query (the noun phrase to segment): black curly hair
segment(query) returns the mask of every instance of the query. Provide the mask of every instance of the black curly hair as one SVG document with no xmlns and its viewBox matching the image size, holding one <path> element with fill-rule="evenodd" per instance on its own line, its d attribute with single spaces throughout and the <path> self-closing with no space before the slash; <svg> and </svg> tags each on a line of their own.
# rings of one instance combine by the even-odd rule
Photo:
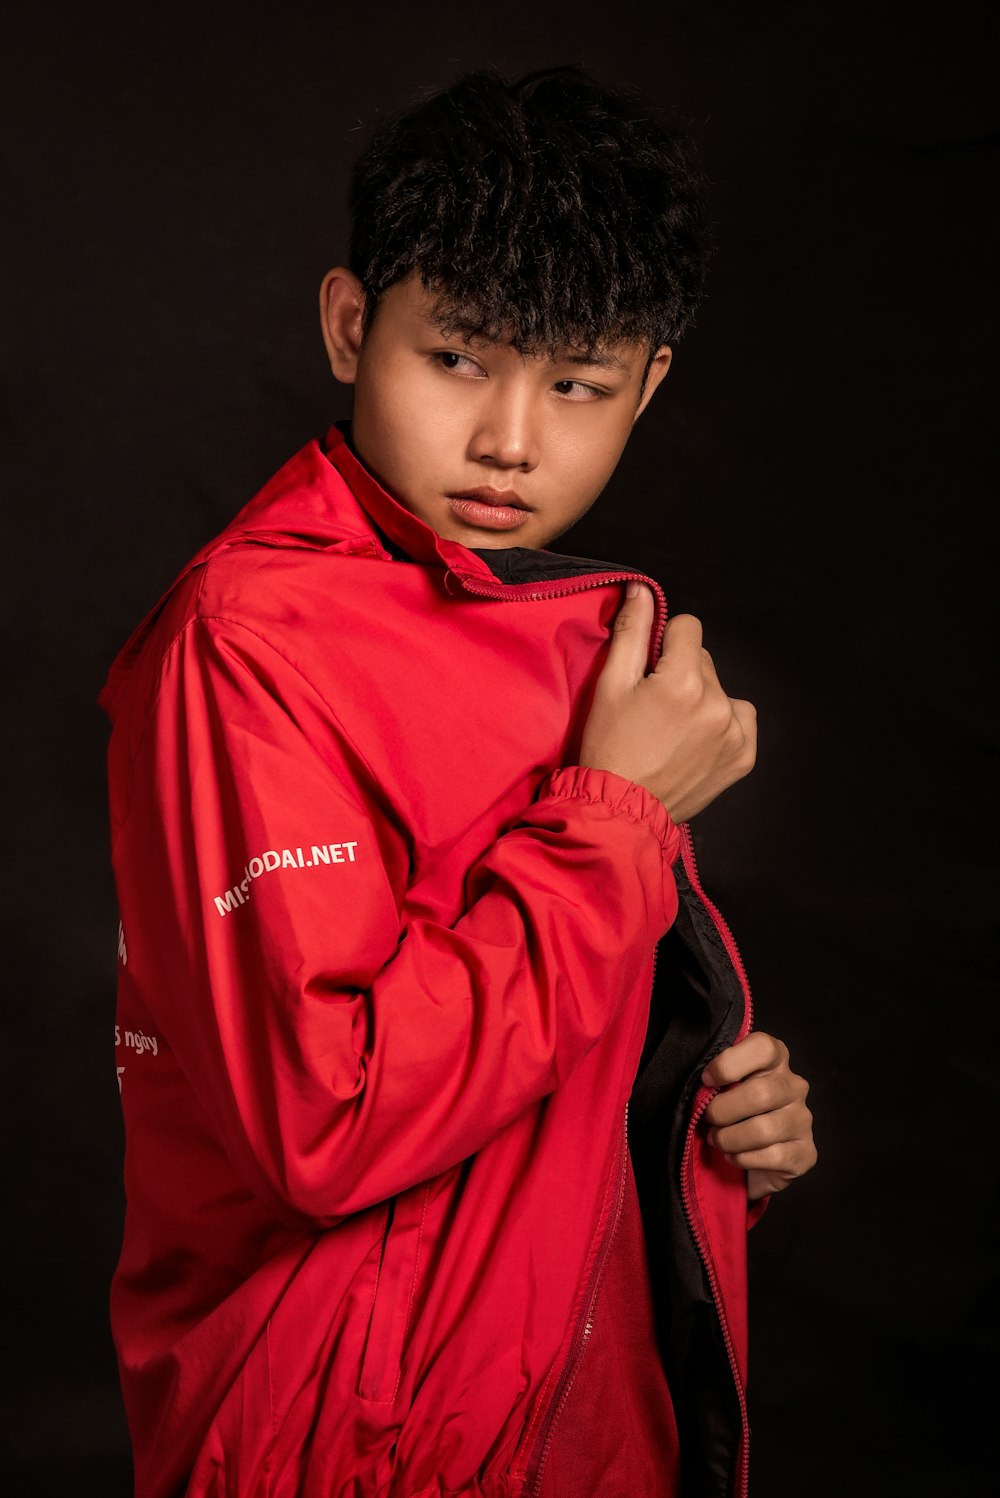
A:
<svg viewBox="0 0 1000 1498">
<path fill-rule="evenodd" d="M 473 72 L 387 121 L 357 161 L 352 172 L 350 265 L 366 292 L 365 328 L 387 289 L 414 272 L 436 297 L 436 315 L 445 333 L 510 342 L 520 353 L 593 352 L 624 341 L 645 343 L 650 350 L 678 340 L 703 296 L 706 262 L 714 244 L 705 206 L 705 178 L 697 166 L 690 140 L 626 91 L 607 88 L 575 66 L 534 71 L 510 83 L 494 70 Z"/>
</svg>

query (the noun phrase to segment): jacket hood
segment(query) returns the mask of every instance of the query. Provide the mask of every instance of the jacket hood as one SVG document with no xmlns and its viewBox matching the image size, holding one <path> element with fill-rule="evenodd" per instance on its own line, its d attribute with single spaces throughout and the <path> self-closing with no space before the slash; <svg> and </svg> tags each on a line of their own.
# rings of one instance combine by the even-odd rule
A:
<svg viewBox="0 0 1000 1498">
<path fill-rule="evenodd" d="M 350 446 L 349 425 L 331 427 L 322 445 L 314 439 L 293 456 L 223 530 L 196 553 L 133 632 L 113 662 L 97 701 L 110 715 L 121 688 L 170 596 L 182 581 L 219 551 L 241 545 L 365 552 L 388 559 L 396 548 L 409 560 L 469 575 L 494 576 L 486 562 L 462 544 L 444 539 L 392 497 L 365 468 Z"/>
</svg>

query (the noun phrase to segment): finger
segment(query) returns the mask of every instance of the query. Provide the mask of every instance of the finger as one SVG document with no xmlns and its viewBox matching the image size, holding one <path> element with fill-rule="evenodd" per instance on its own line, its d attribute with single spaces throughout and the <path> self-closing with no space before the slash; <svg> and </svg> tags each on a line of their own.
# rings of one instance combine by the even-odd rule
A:
<svg viewBox="0 0 1000 1498">
<path fill-rule="evenodd" d="M 762 1114 L 768 1113 L 797 1102 L 804 1103 L 809 1091 L 809 1086 L 805 1079 L 788 1070 L 780 1069 L 774 1071 L 755 1074 L 744 1081 L 718 1093 L 705 1110 L 706 1119 L 710 1125 L 722 1127 Z"/>
<path fill-rule="evenodd" d="M 664 648 L 683 649 L 693 648 L 697 650 L 703 649 L 703 632 L 701 622 L 695 615 L 684 613 L 673 614 L 667 622 L 664 632 Z"/>
<path fill-rule="evenodd" d="M 815 1166 L 818 1156 L 812 1139 L 782 1142 L 766 1148 L 726 1154 L 730 1162 L 745 1170 L 757 1169 L 771 1172 L 786 1184 L 804 1174 Z"/>
<path fill-rule="evenodd" d="M 761 1031 L 751 1031 L 743 1040 L 724 1050 L 714 1057 L 703 1070 L 702 1080 L 707 1086 L 722 1087 L 741 1081 L 754 1072 L 769 1070 L 788 1063 L 788 1050 L 781 1041 Z"/>
<path fill-rule="evenodd" d="M 741 729 L 746 740 L 756 747 L 757 735 L 757 712 L 754 704 L 744 699 L 731 698 L 730 701 L 733 714 Z"/>
<path fill-rule="evenodd" d="M 708 1133 L 709 1143 L 727 1154 L 765 1149 L 778 1144 L 811 1139 L 813 1117 L 804 1103 L 797 1101 L 781 1108 L 746 1119 L 730 1126 L 714 1127 Z"/>
<path fill-rule="evenodd" d="M 763 1197 L 783 1190 L 795 1180 L 803 1175 L 816 1164 L 816 1153 L 814 1149 L 812 1157 L 796 1163 L 792 1169 L 784 1170 L 778 1168 L 764 1169 L 747 1166 L 746 1171 L 748 1202 L 754 1202 Z"/>
<path fill-rule="evenodd" d="M 752 731 L 756 736 L 757 710 L 753 703 L 744 699 L 730 698 L 734 714 L 746 732 Z"/>
<path fill-rule="evenodd" d="M 744 775 L 753 769 L 756 762 L 758 737 L 756 708 L 751 702 L 741 699 L 730 699 L 734 718 L 742 734 L 742 753 L 738 764 Z"/>
<path fill-rule="evenodd" d="M 601 679 L 620 687 L 632 686 L 645 675 L 649 652 L 655 605 L 652 592 L 646 585 L 636 584 L 636 591 L 634 595 L 628 593 L 615 618 L 610 649 Z"/>
<path fill-rule="evenodd" d="M 700 620 L 689 614 L 678 614 L 668 619 L 664 631 L 660 660 L 657 667 L 663 669 L 672 664 L 674 658 L 688 656 L 701 670 L 703 645 L 703 632 Z"/>
</svg>

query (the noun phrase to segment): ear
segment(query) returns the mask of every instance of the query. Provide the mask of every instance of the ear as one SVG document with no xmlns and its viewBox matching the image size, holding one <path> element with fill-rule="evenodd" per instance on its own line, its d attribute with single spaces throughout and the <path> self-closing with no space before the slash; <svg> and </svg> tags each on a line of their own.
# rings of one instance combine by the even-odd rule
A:
<svg viewBox="0 0 1000 1498">
<path fill-rule="evenodd" d="M 345 267 L 336 267 L 327 273 L 320 287 L 320 308 L 322 332 L 332 371 L 336 380 L 349 384 L 355 382 L 362 339 L 362 316 L 365 303 L 364 292 L 359 278 Z"/>
<path fill-rule="evenodd" d="M 637 420 L 648 404 L 657 388 L 667 374 L 672 358 L 672 349 L 668 346 L 661 346 L 653 356 L 647 374 L 643 391 L 633 421 Z"/>
</svg>

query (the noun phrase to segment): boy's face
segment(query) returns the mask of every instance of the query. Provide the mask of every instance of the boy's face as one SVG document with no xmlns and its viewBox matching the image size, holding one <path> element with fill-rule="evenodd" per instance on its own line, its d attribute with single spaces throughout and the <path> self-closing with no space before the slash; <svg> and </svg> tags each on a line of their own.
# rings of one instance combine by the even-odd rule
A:
<svg viewBox="0 0 1000 1498">
<path fill-rule="evenodd" d="M 397 500 L 443 537 L 477 548 L 544 547 L 578 520 L 598 497 L 614 470 L 636 420 L 669 368 L 671 350 L 656 351 L 643 389 L 648 350 L 645 344 L 624 343 L 604 351 L 596 362 L 565 355 L 523 357 L 510 345 L 445 336 L 433 318 L 434 299 L 414 274 L 385 292 L 363 342 L 361 336 L 362 287 L 349 270 L 337 269 L 326 276 L 321 294 L 324 334 L 335 377 L 356 386 L 351 438 L 365 465 Z"/>
</svg>

